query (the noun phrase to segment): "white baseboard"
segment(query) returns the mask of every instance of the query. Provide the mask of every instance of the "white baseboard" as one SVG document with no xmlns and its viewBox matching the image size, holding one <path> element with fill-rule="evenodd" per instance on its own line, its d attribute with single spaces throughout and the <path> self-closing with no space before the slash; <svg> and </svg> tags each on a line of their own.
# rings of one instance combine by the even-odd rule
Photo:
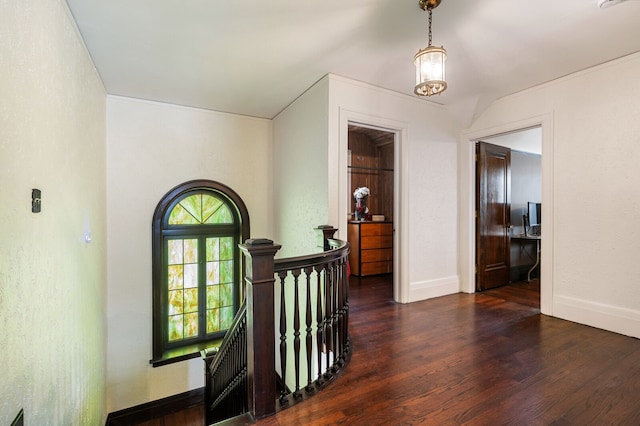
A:
<svg viewBox="0 0 640 426">
<path fill-rule="evenodd" d="M 640 311 L 628 309 L 565 296 L 555 295 L 553 301 L 553 316 L 578 323 L 637 338 L 640 338 Z"/>
<path fill-rule="evenodd" d="M 411 283 L 410 286 L 409 302 L 413 302 L 443 296 L 460 292 L 459 276 L 452 276 L 433 280 Z"/>
</svg>

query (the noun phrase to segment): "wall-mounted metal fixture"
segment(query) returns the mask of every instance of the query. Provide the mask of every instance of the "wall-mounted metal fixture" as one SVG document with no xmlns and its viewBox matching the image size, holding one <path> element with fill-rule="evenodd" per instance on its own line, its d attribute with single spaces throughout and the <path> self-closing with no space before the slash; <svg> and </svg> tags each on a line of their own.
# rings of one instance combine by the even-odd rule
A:
<svg viewBox="0 0 640 426">
<path fill-rule="evenodd" d="M 39 213 L 41 210 L 41 191 L 38 189 L 32 189 L 32 212 L 35 213 Z"/>
</svg>

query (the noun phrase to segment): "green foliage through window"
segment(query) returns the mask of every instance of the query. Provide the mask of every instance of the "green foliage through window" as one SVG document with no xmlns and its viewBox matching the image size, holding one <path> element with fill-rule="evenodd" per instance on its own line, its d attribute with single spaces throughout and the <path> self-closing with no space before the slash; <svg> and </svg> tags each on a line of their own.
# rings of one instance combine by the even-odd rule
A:
<svg viewBox="0 0 640 426">
<path fill-rule="evenodd" d="M 177 187 L 165 195 L 158 205 L 153 219 L 154 295 L 154 362 L 162 363 L 168 350 L 220 338 L 231 325 L 239 305 L 241 277 L 239 243 L 248 237 L 248 214 L 242 200 L 231 190 L 223 185 L 210 181 L 191 181 Z"/>
<path fill-rule="evenodd" d="M 172 210 L 169 217 L 168 225 L 188 225 L 211 224 L 226 224 L 233 223 L 233 216 L 228 206 L 220 199 L 214 196 L 207 194 L 196 194 L 184 198 Z"/>
</svg>

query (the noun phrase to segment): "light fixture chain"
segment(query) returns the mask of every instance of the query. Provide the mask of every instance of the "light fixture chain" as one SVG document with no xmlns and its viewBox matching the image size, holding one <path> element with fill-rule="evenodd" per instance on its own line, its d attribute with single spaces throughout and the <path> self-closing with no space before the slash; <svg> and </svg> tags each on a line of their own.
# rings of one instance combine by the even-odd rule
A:
<svg viewBox="0 0 640 426">
<path fill-rule="evenodd" d="M 428 46 L 431 46 L 432 44 L 432 28 L 431 30 L 432 24 L 432 9 L 428 9 Z"/>
</svg>

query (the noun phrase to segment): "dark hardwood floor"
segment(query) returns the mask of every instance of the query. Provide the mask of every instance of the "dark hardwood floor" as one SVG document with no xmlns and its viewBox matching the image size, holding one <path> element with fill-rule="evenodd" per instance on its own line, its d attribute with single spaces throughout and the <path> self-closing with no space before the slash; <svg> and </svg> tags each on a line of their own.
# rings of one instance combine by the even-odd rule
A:
<svg viewBox="0 0 640 426">
<path fill-rule="evenodd" d="M 523 283 L 471 295 L 461 293 L 405 305 L 393 303 L 390 277 L 379 276 L 363 279 L 355 277 L 351 280 L 350 315 L 353 356 L 344 374 L 323 392 L 257 423 L 262 426 L 307 425 L 499 425 L 640 425 L 640 340 L 546 316 L 539 314 L 539 286 L 536 282 Z M 201 409 L 198 415 L 151 420 L 143 425 L 166 426 L 203 424 Z"/>
<path fill-rule="evenodd" d="M 506 286 L 496 288 L 483 291 L 482 294 L 492 296 L 538 309 L 540 309 L 540 283 L 539 279 L 534 279 L 530 282 L 524 281 L 513 283 Z"/>
<path fill-rule="evenodd" d="M 204 425 L 204 404 L 201 405 L 187 408 L 183 410 L 160 417 L 153 418 L 139 423 L 135 423 L 136 426 L 200 426 Z"/>
</svg>

